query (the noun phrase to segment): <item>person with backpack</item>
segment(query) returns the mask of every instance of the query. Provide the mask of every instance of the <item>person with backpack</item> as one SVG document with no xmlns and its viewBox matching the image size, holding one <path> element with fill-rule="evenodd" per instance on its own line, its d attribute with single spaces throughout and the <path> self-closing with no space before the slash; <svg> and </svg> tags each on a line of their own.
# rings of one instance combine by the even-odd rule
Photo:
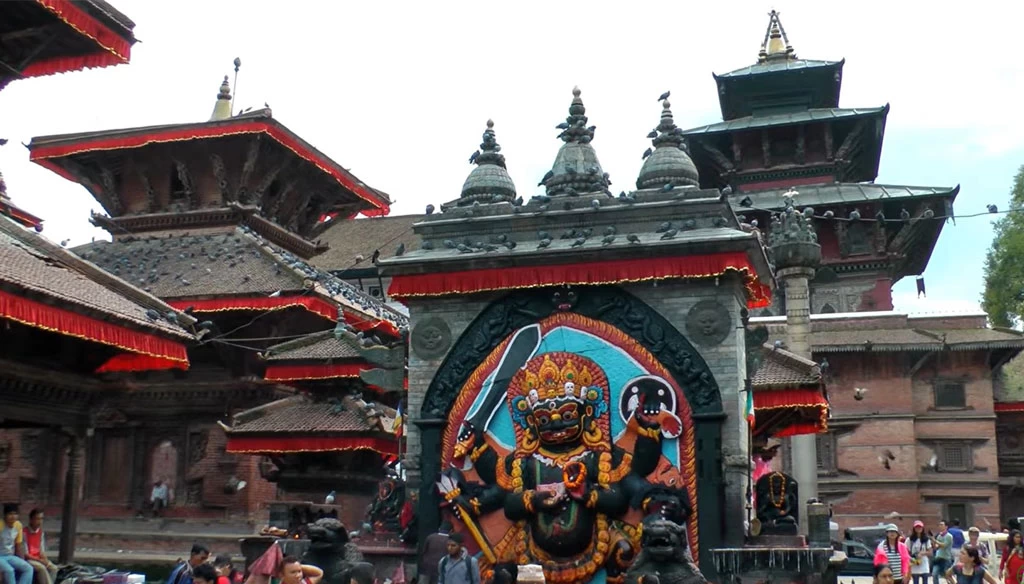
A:
<svg viewBox="0 0 1024 584">
<path fill-rule="evenodd" d="M 440 560 L 438 571 L 438 584 L 481 584 L 479 565 L 477 559 L 469 554 L 463 545 L 464 541 L 462 534 L 458 533 L 453 533 L 449 535 L 447 546 L 447 555 Z"/>
</svg>

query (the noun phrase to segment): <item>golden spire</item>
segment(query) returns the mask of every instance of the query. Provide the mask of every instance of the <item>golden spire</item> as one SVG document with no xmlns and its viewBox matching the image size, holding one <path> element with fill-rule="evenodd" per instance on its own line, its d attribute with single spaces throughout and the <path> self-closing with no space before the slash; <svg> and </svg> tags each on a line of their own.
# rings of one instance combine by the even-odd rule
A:
<svg viewBox="0 0 1024 584">
<path fill-rule="evenodd" d="M 232 117 L 231 104 L 231 98 L 230 87 L 227 74 L 225 75 L 219 91 L 213 112 L 209 121 L 218 121 L 228 119 Z"/>
<path fill-rule="evenodd" d="M 781 23 L 779 12 L 772 10 L 769 14 L 769 22 L 765 37 L 760 50 L 758 62 L 763 63 L 769 61 L 779 60 L 796 59 L 796 55 L 792 46 L 789 42 L 785 31 Z"/>
</svg>

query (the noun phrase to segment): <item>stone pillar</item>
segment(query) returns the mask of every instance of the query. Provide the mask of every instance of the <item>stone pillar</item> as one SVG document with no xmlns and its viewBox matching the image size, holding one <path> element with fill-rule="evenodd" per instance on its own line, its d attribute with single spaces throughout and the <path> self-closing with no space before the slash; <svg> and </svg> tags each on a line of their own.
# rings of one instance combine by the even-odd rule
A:
<svg viewBox="0 0 1024 584">
<path fill-rule="evenodd" d="M 815 269 L 802 266 L 796 266 L 778 270 L 777 277 L 785 282 L 787 347 L 790 352 L 805 358 L 811 359 L 810 336 L 810 317 L 809 280 L 814 277 Z M 818 493 L 817 472 L 816 435 L 806 434 L 790 437 L 790 445 L 793 475 L 799 485 L 801 532 L 806 534 L 809 517 L 806 501 L 811 498 L 816 498 Z"/>
<path fill-rule="evenodd" d="M 785 286 L 787 346 L 789 351 L 802 357 L 811 358 L 810 334 L 811 330 L 810 315 L 809 282 L 814 276 L 821 261 L 821 250 L 813 224 L 813 210 L 808 208 L 801 212 L 796 211 L 793 205 L 797 192 L 792 190 L 783 195 L 787 208 L 773 219 L 769 236 L 769 242 L 777 269 L 776 277 Z M 814 435 L 792 436 L 789 446 L 792 463 L 792 473 L 799 486 L 799 515 L 801 532 L 807 534 L 807 499 L 817 498 L 817 466 L 816 439 Z"/>
<path fill-rule="evenodd" d="M 65 481 L 58 563 L 63 564 L 72 563 L 76 545 L 77 522 L 83 467 L 83 437 L 77 434 L 72 434 L 70 438 L 67 469 Z"/>
</svg>

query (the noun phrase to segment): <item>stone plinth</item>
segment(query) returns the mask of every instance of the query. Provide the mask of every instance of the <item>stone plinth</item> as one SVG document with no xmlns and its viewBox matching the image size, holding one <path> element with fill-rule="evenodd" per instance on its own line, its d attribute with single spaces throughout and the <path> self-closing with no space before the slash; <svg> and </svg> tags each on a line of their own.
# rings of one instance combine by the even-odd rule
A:
<svg viewBox="0 0 1024 584">
<path fill-rule="evenodd" d="M 721 582 L 757 582 L 769 579 L 793 582 L 805 582 L 811 584 L 827 584 L 834 583 L 840 570 L 846 565 L 845 557 L 833 558 L 835 552 L 830 548 L 773 545 L 776 538 L 759 538 L 766 546 L 749 545 L 741 548 L 722 548 L 713 550 L 713 563 Z M 785 538 L 789 540 L 795 540 L 801 538 Z"/>
</svg>

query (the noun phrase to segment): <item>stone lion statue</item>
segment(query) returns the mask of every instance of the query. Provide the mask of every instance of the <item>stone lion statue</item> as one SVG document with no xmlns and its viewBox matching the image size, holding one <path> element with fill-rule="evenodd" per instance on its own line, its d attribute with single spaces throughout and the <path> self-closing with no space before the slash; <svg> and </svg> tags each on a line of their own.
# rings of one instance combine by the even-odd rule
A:
<svg viewBox="0 0 1024 584">
<path fill-rule="evenodd" d="M 683 526 L 655 513 L 644 518 L 640 544 L 640 553 L 625 575 L 625 584 L 708 584 L 700 571 L 691 561 L 687 552 L 686 533 Z"/>
<path fill-rule="evenodd" d="M 308 525 L 307 530 L 310 546 L 301 559 L 301 563 L 317 566 L 324 571 L 323 584 L 374 584 L 374 569 L 371 563 L 365 562 L 362 553 L 354 543 L 350 542 L 346 528 L 338 519 L 325 518 Z"/>
</svg>

